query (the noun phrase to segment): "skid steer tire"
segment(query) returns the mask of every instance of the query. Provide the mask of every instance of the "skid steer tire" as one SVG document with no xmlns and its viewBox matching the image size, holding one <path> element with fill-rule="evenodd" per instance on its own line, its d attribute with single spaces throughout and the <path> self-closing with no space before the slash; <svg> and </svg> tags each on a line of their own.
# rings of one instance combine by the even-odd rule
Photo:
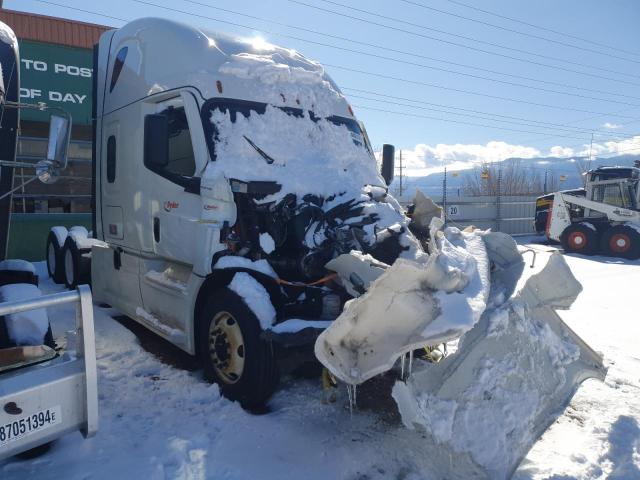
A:
<svg viewBox="0 0 640 480">
<path fill-rule="evenodd" d="M 599 234 L 594 228 L 581 222 L 570 225 L 563 231 L 560 240 L 565 253 L 577 253 L 585 255 L 592 255 L 596 254 L 599 248 Z"/>
<path fill-rule="evenodd" d="M 205 378 L 218 384 L 224 396 L 241 404 L 244 409 L 253 410 L 263 407 L 274 392 L 279 380 L 276 357 L 271 343 L 261 337 L 261 329 L 258 319 L 237 293 L 225 288 L 212 293 L 197 320 L 196 338 L 198 355 L 204 370 Z"/>
<path fill-rule="evenodd" d="M 90 283 L 91 267 L 90 263 L 91 259 L 83 255 L 87 251 L 79 248 L 74 238 L 70 235 L 67 239 L 64 246 L 63 251 L 64 277 L 64 284 L 69 289 L 75 289 L 78 285 Z"/>
<path fill-rule="evenodd" d="M 49 275 L 55 283 L 60 284 L 64 283 L 64 266 L 63 249 L 64 245 L 59 245 L 57 236 L 50 230 L 47 240 L 46 249 L 46 255 L 45 255 L 48 273 Z"/>
<path fill-rule="evenodd" d="M 640 233 L 632 227 L 625 225 L 618 225 L 608 228 L 604 233 L 601 240 L 601 247 L 604 255 L 630 259 L 636 259 L 640 258 Z"/>
</svg>

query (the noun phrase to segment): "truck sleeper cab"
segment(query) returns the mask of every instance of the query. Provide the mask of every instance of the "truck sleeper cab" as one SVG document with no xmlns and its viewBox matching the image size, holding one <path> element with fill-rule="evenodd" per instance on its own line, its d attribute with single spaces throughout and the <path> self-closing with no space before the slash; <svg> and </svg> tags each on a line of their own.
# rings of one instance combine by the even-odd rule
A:
<svg viewBox="0 0 640 480">
<path fill-rule="evenodd" d="M 409 234 L 399 203 L 389 196 L 377 169 L 368 138 L 342 94 L 320 65 L 289 49 L 234 39 L 163 19 L 142 19 L 103 34 L 96 48 L 95 129 L 95 236 L 104 243 L 93 245 L 91 265 L 94 298 L 113 306 L 187 352 L 200 357 L 206 376 L 220 384 L 224 394 L 250 408 L 264 403 L 273 392 L 278 379 L 277 357 L 282 347 L 308 346 L 328 323 L 338 316 L 350 296 L 324 265 L 335 256 L 356 249 L 391 264 L 400 254 L 413 258 L 421 254 L 418 242 Z"/>
</svg>

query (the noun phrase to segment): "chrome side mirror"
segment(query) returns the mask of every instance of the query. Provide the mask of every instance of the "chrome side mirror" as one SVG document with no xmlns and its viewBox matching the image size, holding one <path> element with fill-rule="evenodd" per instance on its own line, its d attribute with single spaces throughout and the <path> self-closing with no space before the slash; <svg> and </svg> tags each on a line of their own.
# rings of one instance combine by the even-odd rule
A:
<svg viewBox="0 0 640 480">
<path fill-rule="evenodd" d="M 50 162 L 55 169 L 63 170 L 67 167 L 68 152 L 71 130 L 71 118 L 53 114 L 50 117 L 50 126 L 46 160 Z"/>
</svg>

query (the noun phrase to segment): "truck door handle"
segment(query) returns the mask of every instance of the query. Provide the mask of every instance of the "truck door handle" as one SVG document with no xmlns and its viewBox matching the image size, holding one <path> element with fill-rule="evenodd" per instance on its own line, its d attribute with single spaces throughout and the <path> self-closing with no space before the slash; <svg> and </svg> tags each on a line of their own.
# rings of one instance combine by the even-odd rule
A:
<svg viewBox="0 0 640 480">
<path fill-rule="evenodd" d="M 119 247 L 118 247 L 114 250 L 114 254 L 113 261 L 115 271 L 120 269 L 122 265 L 122 261 L 121 257 L 123 250 Z"/>
<path fill-rule="evenodd" d="M 158 243 L 160 242 L 160 220 L 158 217 L 154 217 L 153 220 L 153 233 L 155 242 Z"/>
</svg>

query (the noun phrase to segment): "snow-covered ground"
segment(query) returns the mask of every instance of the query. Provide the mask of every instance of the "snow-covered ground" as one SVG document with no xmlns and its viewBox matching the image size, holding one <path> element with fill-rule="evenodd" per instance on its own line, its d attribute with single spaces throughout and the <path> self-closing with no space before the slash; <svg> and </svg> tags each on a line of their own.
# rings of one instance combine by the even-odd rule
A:
<svg viewBox="0 0 640 480">
<path fill-rule="evenodd" d="M 85 441 L 77 432 L 58 440 L 48 454 L 31 461 L 12 459 L 0 463 L 0 479 L 202 478 L 223 479 L 429 479 L 429 453 L 421 447 L 421 433 L 408 431 L 401 425 L 388 391 L 392 382 L 380 382 L 358 394 L 360 409 L 350 415 L 345 391 L 341 391 L 336 403 L 324 403 L 319 380 L 285 377 L 266 414 L 251 415 L 219 395 L 217 387 L 203 382 L 200 372 L 173 367 L 143 347 L 149 337 L 138 337 L 122 323 L 113 319 L 117 312 L 96 307 L 96 329 L 99 375 L 100 429 L 96 437 Z M 640 283 L 640 263 L 599 258 L 566 257 L 584 290 L 570 311 L 560 313 L 565 321 L 594 348 L 604 353 L 609 372 L 605 384 L 591 379 L 584 383 L 565 412 L 533 448 L 514 477 L 518 479 L 640 479 L 640 328 L 634 308 Z M 72 306 L 50 310 L 56 338 L 73 325 Z M 550 247 L 536 246 L 539 268 Z M 41 283 L 45 293 L 61 289 L 45 279 Z M 173 349 L 168 349 L 177 361 L 185 359 Z"/>
</svg>

